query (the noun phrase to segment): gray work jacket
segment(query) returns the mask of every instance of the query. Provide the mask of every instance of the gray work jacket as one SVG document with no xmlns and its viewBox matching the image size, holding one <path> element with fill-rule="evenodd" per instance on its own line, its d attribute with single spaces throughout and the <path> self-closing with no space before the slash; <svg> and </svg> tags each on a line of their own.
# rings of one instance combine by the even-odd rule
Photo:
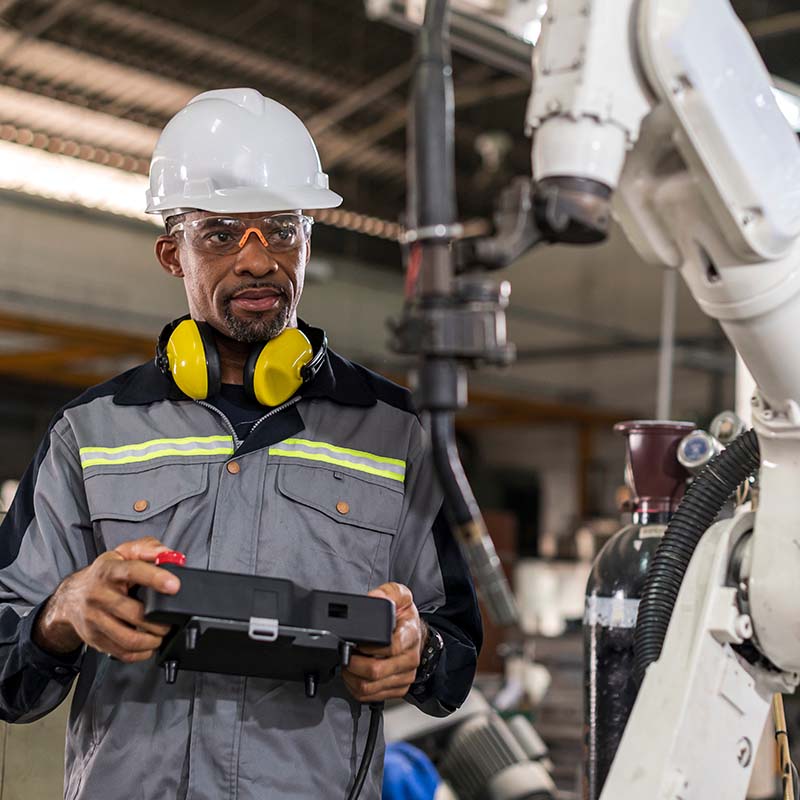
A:
<svg viewBox="0 0 800 800">
<path fill-rule="evenodd" d="M 306 587 L 364 594 L 389 579 L 408 585 L 424 618 L 443 635 L 446 647 L 435 674 L 418 696 L 408 698 L 430 713 L 444 715 L 464 701 L 472 681 L 482 632 L 474 592 L 464 563 L 441 517 L 442 502 L 423 433 L 406 391 L 330 351 L 323 370 L 288 403 L 264 416 L 242 443 L 227 420 L 215 407 L 188 400 L 150 363 L 85 393 L 57 415 L 0 529 L 0 717 L 11 722 L 33 721 L 59 705 L 78 676 L 67 732 L 65 798 L 145 800 L 263 800 L 267 798 L 346 798 L 364 748 L 369 712 L 352 699 L 339 677 L 321 686 L 317 698 L 306 699 L 302 684 L 183 671 L 174 685 L 167 685 L 154 661 L 125 665 L 90 649 L 61 658 L 42 651 L 30 638 L 37 612 L 62 579 L 123 542 L 151 534 L 188 557 L 187 566 L 288 578 Z M 380 797 L 383 745 L 381 735 L 362 798 Z"/>
</svg>

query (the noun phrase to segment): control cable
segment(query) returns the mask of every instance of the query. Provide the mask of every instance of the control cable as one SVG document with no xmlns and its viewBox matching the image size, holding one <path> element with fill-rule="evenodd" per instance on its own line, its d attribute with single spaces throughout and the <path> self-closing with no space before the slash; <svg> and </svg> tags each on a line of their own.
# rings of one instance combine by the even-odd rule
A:
<svg viewBox="0 0 800 800">
<path fill-rule="evenodd" d="M 347 800 L 356 800 L 359 796 L 361 792 L 371 764 L 378 736 L 382 714 L 384 706 L 383 702 L 369 703 L 370 713 L 369 726 L 363 755 L 356 774 L 352 789 L 348 795 Z"/>
</svg>

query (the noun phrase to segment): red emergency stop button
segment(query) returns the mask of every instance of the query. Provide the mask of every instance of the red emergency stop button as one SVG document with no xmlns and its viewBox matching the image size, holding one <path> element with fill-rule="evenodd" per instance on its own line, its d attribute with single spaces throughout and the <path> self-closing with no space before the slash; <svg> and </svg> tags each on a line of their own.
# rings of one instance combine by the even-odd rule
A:
<svg viewBox="0 0 800 800">
<path fill-rule="evenodd" d="M 183 553 L 176 551 L 166 551 L 157 555 L 155 562 L 156 565 L 172 564 L 180 566 L 185 566 L 186 561 L 186 557 Z"/>
</svg>

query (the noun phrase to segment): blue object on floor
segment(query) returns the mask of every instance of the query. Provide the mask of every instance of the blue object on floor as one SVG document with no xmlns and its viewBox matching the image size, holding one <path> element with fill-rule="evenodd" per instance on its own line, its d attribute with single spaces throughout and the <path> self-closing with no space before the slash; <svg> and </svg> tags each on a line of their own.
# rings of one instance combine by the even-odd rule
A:
<svg viewBox="0 0 800 800">
<path fill-rule="evenodd" d="M 388 743 L 386 747 L 384 766 L 382 800 L 433 800 L 441 779 L 433 764 L 423 751 L 405 742 Z"/>
</svg>

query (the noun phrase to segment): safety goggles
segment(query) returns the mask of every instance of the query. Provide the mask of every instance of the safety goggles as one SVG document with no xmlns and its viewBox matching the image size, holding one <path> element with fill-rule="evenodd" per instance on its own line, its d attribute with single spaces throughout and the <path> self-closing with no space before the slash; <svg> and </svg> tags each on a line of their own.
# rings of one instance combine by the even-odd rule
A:
<svg viewBox="0 0 800 800">
<path fill-rule="evenodd" d="M 197 219 L 179 222 L 170 228 L 170 234 L 181 231 L 188 245 L 194 249 L 217 255 L 227 255 L 237 253 L 250 239 L 254 234 L 264 247 L 275 253 L 286 253 L 298 248 L 309 240 L 314 219 L 305 215 L 289 213 L 242 219 L 234 216 L 201 217 Z"/>
</svg>

